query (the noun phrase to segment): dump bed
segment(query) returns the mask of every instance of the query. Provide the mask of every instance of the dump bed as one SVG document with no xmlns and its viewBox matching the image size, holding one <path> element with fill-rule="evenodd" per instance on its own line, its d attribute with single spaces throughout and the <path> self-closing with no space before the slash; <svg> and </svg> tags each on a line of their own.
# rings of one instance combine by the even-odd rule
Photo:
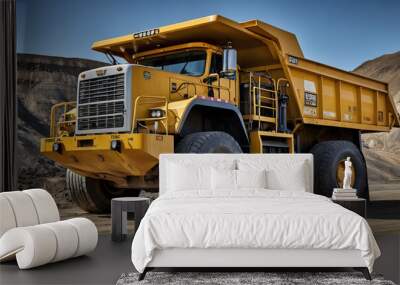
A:
<svg viewBox="0 0 400 285">
<path fill-rule="evenodd" d="M 398 114 L 394 108 L 391 96 L 388 93 L 388 84 L 384 82 L 379 81 L 349 72 L 318 63 L 307 59 L 293 56 L 288 54 L 286 57 L 288 69 L 299 103 L 304 123 L 321 125 L 334 126 L 349 128 L 354 128 L 367 131 L 388 131 L 394 124 L 398 125 Z"/>
<path fill-rule="evenodd" d="M 387 83 L 313 61 L 305 58 L 295 35 L 293 34 L 257 20 L 240 23 L 246 29 L 275 42 L 282 55 L 280 64 L 266 67 L 270 72 L 289 78 L 292 86 L 291 91 L 292 102 L 289 106 L 288 118 L 294 120 L 298 119 L 299 111 L 302 121 L 306 124 L 311 124 L 359 129 L 363 131 L 388 131 L 393 126 L 399 126 L 399 117 L 392 98 L 388 93 L 389 88 Z"/>
</svg>

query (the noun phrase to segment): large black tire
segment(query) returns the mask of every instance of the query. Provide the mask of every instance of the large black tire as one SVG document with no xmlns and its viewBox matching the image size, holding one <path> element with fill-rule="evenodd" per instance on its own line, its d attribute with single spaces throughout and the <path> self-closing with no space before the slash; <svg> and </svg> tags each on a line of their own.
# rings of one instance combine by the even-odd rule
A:
<svg viewBox="0 0 400 285">
<path fill-rule="evenodd" d="M 357 189 L 357 196 L 364 198 L 369 199 L 368 190 L 367 171 L 365 161 L 361 152 L 354 144 L 348 141 L 336 140 L 338 141 L 327 141 L 316 144 L 311 150 L 311 152 L 314 156 L 314 192 L 329 197 L 333 196 L 332 195 L 333 188 L 339 187 L 337 176 L 337 171 L 339 163 L 348 157 L 351 157 L 352 164 L 355 174 L 353 188 Z"/>
<path fill-rule="evenodd" d="M 66 177 L 66 185 L 71 195 L 72 200 L 81 208 L 86 211 L 96 213 L 105 213 L 110 212 L 110 204 L 112 196 L 110 194 L 107 190 L 105 182 L 100 180 L 95 179 L 83 176 L 73 172 L 67 168 Z"/>
<path fill-rule="evenodd" d="M 242 150 L 240 146 L 234 138 L 228 134 L 224 132 L 215 131 L 213 132 L 201 132 L 190 134 L 184 137 L 178 144 L 175 150 L 176 153 L 242 153 Z"/>
</svg>

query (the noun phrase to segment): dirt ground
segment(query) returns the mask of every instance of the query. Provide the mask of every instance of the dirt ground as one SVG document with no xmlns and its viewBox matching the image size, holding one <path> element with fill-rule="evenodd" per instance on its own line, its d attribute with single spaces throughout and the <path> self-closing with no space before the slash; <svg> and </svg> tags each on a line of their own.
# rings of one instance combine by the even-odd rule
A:
<svg viewBox="0 0 400 285">
<path fill-rule="evenodd" d="M 65 199 L 65 197 L 60 197 L 62 201 L 57 201 L 58 199 L 56 197 L 56 201 L 59 207 L 60 211 L 61 219 L 63 220 L 72 218 L 77 217 L 84 217 L 89 219 L 94 222 L 97 227 L 99 234 L 111 234 L 111 214 L 99 214 L 89 213 L 85 211 L 80 208 L 75 204 L 70 201 L 70 199 Z M 156 193 L 151 193 L 142 191 L 140 196 L 149 198 L 154 200 L 158 194 Z M 128 231 L 133 231 L 135 226 L 135 220 L 128 218 Z"/>
<path fill-rule="evenodd" d="M 400 233 L 400 219 L 368 219 L 368 222 L 374 234 L 399 233 Z"/>
<path fill-rule="evenodd" d="M 373 201 L 381 201 L 400 200 L 400 179 L 396 179 L 398 180 L 394 180 L 389 183 L 373 184 L 369 183 L 370 195 L 370 199 Z"/>
</svg>

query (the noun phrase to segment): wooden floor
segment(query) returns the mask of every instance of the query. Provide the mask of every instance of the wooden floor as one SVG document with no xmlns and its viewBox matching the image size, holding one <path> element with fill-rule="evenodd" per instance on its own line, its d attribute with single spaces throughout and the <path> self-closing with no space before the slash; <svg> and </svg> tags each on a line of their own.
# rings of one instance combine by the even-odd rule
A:
<svg viewBox="0 0 400 285">
<path fill-rule="evenodd" d="M 122 273 L 135 271 L 130 259 L 130 254 L 131 238 L 121 243 L 113 243 L 110 238 L 111 228 L 111 220 L 110 215 L 91 214 L 83 211 L 76 206 L 71 206 L 60 209 L 62 219 L 66 219 L 74 217 L 86 217 L 92 220 L 96 225 L 100 234 L 97 250 L 87 256 L 80 257 L 30 270 L 19 270 L 14 261 L 0 265 L 0 284 L 110 284 L 114 284 Z M 400 264 L 400 258 L 397 251 L 400 247 L 400 219 L 387 218 L 383 219 L 372 218 L 368 220 L 383 255 L 377 260 L 374 268 L 376 273 L 384 274 L 385 278 L 396 282 L 400 282 L 399 268 Z M 392 213 L 393 203 L 389 207 L 382 202 L 378 202 L 374 215 L 379 216 L 379 210 L 384 209 L 383 214 Z M 128 229 L 132 234 L 134 227 L 134 221 L 128 221 Z"/>
<path fill-rule="evenodd" d="M 111 235 L 100 235 L 98 244 L 96 250 L 87 255 L 27 270 L 19 270 L 15 261 L 0 264 L 0 285 L 18 285 L 29 284 L 33 285 L 54 284 L 115 284 L 121 274 L 135 271 L 130 257 L 132 236 L 123 242 L 111 242 Z M 400 244 L 400 234 L 394 235 L 390 234 L 376 235 L 377 243 L 381 250 L 382 256 L 376 260 L 374 267 L 374 273 L 382 274 L 385 279 L 391 280 L 398 284 L 400 280 L 400 276 L 398 268 L 400 268 L 400 261 L 398 255 L 398 251 Z M 305 271 L 315 272 L 316 269 L 310 268 Z M 334 267 L 330 270 L 336 271 Z"/>
<path fill-rule="evenodd" d="M 99 240 L 96 249 L 87 255 L 41 266 L 36 268 L 25 270 L 19 270 L 15 261 L 12 261 L 0 264 L 0 285 L 24 285 L 28 284 L 32 285 L 57 284 L 79 284 L 108 285 L 115 284 L 119 278 L 123 273 L 135 271 L 130 257 L 131 239 L 118 243 L 111 241 L 110 235 L 99 235 Z"/>
</svg>

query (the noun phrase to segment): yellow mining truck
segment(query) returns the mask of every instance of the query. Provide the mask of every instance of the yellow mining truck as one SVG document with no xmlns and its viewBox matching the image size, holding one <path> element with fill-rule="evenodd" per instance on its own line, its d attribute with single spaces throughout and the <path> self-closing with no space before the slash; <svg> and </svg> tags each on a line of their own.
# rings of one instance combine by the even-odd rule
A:
<svg viewBox="0 0 400 285">
<path fill-rule="evenodd" d="M 399 117 L 388 93 L 389 84 L 305 59 L 295 35 L 257 20 L 239 23 L 218 15 L 213 15 L 115 38 L 95 42 L 91 48 L 113 58 L 114 65 L 83 72 L 79 76 L 76 102 L 61 103 L 54 106 L 51 113 L 51 136 L 41 140 L 41 153 L 67 168 L 67 185 L 75 201 L 86 210 L 98 212 L 108 210 L 110 198 L 120 195 L 137 195 L 140 189 L 158 189 L 158 157 L 160 153 L 272 153 L 312 152 L 315 160 L 315 192 L 329 196 L 333 188 L 342 183 L 343 161 L 349 155 L 352 159 L 355 173 L 352 183 L 362 197 L 368 198 L 366 163 L 360 150 L 360 133 L 388 131 L 399 124 Z M 122 58 L 127 64 L 117 64 L 115 57 Z"/>
</svg>

